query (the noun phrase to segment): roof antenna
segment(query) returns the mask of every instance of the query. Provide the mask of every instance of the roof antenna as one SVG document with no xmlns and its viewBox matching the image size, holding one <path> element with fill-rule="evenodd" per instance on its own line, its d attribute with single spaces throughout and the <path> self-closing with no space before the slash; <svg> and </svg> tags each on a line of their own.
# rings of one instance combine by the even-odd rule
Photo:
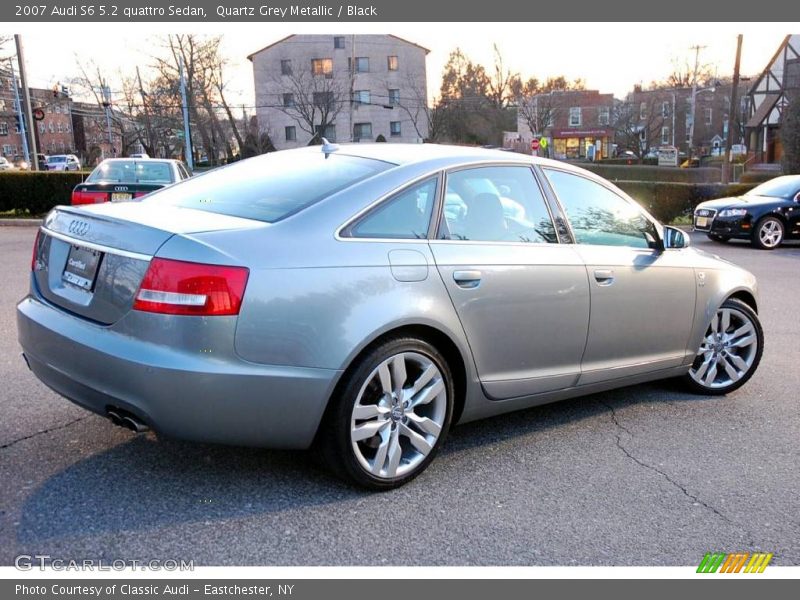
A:
<svg viewBox="0 0 800 600">
<path fill-rule="evenodd" d="M 338 144 L 332 143 L 324 137 L 322 137 L 322 151 L 325 155 L 326 160 L 331 153 L 335 152 L 341 148 Z"/>
</svg>

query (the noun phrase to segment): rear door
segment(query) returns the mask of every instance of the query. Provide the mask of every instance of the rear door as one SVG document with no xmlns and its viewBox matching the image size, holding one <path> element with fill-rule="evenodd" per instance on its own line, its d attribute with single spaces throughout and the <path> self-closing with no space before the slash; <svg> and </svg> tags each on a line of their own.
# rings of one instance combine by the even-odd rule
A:
<svg viewBox="0 0 800 600">
<path fill-rule="evenodd" d="M 567 215 L 576 243 L 575 247 L 586 266 L 591 294 L 591 316 L 580 384 L 589 384 L 676 366 L 684 361 L 695 309 L 695 292 L 694 271 L 685 258 L 683 250 L 662 251 L 658 244 L 658 233 L 654 224 L 637 205 L 604 185 L 584 176 L 546 167 L 545 173 Z"/>
<path fill-rule="evenodd" d="M 581 357 L 585 346 L 589 315 L 589 292 L 585 269 L 579 255 L 569 245 L 560 245 L 545 198 L 529 165 L 491 165 L 449 171 L 447 175 L 437 238 L 430 242 L 437 267 L 465 330 L 483 386 L 489 396 L 498 399 L 524 396 L 569 387 L 575 384 L 579 376 Z"/>
</svg>

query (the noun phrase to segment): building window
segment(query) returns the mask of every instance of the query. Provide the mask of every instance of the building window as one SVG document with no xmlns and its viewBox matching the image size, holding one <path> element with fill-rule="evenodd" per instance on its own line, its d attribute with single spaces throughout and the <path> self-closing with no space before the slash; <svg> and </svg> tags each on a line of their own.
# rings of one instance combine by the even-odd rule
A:
<svg viewBox="0 0 800 600">
<path fill-rule="evenodd" d="M 640 120 L 646 120 L 648 115 L 647 105 L 646 102 L 641 102 L 640 105 Z"/>
<path fill-rule="evenodd" d="M 661 114 L 663 118 L 666 118 L 670 116 L 670 103 L 667 101 L 663 101 L 662 104 L 662 109 Z"/>
<path fill-rule="evenodd" d="M 400 89 L 389 89 L 388 92 L 389 104 L 394 105 L 400 105 Z"/>
<path fill-rule="evenodd" d="M 294 126 L 286 126 L 285 129 L 285 140 L 288 141 L 296 141 L 296 127 Z"/>
<path fill-rule="evenodd" d="M 608 106 L 603 106 L 598 108 L 598 125 L 605 126 L 609 124 L 610 118 L 610 110 Z"/>
<path fill-rule="evenodd" d="M 334 39 L 334 48 L 337 49 L 344 49 L 345 47 L 345 37 L 343 36 L 335 36 Z"/>
<path fill-rule="evenodd" d="M 21 132 L 19 121 L 17 120 L 14 125 L 14 133 L 16 134 L 20 134 Z"/>
<path fill-rule="evenodd" d="M 397 137 L 402 135 L 401 128 L 401 121 L 391 121 L 390 124 L 390 135 L 393 137 Z"/>
<path fill-rule="evenodd" d="M 359 141 L 364 139 L 372 140 L 372 127 L 371 123 L 354 123 L 353 133 L 354 141 Z"/>
<path fill-rule="evenodd" d="M 669 127 L 665 126 L 661 128 L 661 145 L 665 145 L 669 144 L 670 140 L 670 131 Z"/>
<path fill-rule="evenodd" d="M 12 149 L 10 145 L 4 145 L 3 148 L 3 153 L 6 155 L 11 155 L 12 153 Z"/>
<path fill-rule="evenodd" d="M 353 94 L 353 100 L 354 104 L 359 105 L 366 105 L 370 104 L 370 92 L 367 90 L 356 90 Z"/>
<path fill-rule="evenodd" d="M 685 140 L 687 144 L 691 145 L 692 141 L 691 131 L 687 131 L 686 136 L 686 140 Z"/>
<path fill-rule="evenodd" d="M 395 55 L 387 57 L 387 67 L 389 71 L 398 71 L 399 65 L 398 56 Z"/>
<path fill-rule="evenodd" d="M 57 130 L 59 133 L 63 133 L 63 125 L 60 121 L 57 125 Z"/>
<path fill-rule="evenodd" d="M 313 92 L 313 104 L 319 108 L 323 108 L 332 109 L 334 105 L 334 93 L 330 91 L 324 92 Z"/>
<path fill-rule="evenodd" d="M 8 124 L 5 122 L 0 122 L 0 135 L 5 136 L 9 135 L 8 134 Z"/>
<path fill-rule="evenodd" d="M 49 131 L 50 133 L 54 133 L 55 131 L 54 125 L 52 121 L 49 124 Z"/>
<path fill-rule="evenodd" d="M 293 93 L 284 93 L 283 96 L 283 106 L 286 107 L 293 107 L 295 106 L 294 95 Z"/>
<path fill-rule="evenodd" d="M 582 112 L 581 107 L 570 107 L 569 112 L 569 126 L 581 126 L 582 122 Z"/>
<path fill-rule="evenodd" d="M 355 73 L 369 73 L 369 57 L 355 57 Z M 351 57 L 348 61 L 348 66 L 350 71 L 353 72 L 353 60 Z"/>
<path fill-rule="evenodd" d="M 46 127 L 44 123 L 40 121 L 39 126 L 39 132 L 42 134 L 46 132 Z"/>
<path fill-rule="evenodd" d="M 713 121 L 713 109 L 711 108 L 706 108 L 705 111 L 705 124 L 707 125 L 711 125 Z"/>
<path fill-rule="evenodd" d="M 315 126 L 315 135 L 326 138 L 329 142 L 335 142 L 336 140 L 335 124 L 328 124 L 324 129 L 319 125 Z"/>
<path fill-rule="evenodd" d="M 331 58 L 320 58 L 316 59 L 312 59 L 312 75 L 323 75 L 329 78 L 332 77 L 333 69 L 333 63 Z"/>
<path fill-rule="evenodd" d="M 289 59 L 284 59 L 280 61 L 281 67 L 281 75 L 292 75 L 292 61 Z"/>
</svg>

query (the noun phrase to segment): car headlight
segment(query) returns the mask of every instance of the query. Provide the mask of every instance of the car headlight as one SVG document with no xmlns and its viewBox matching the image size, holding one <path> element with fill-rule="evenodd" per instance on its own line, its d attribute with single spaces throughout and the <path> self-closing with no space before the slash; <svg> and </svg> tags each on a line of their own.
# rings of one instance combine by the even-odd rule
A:
<svg viewBox="0 0 800 600">
<path fill-rule="evenodd" d="M 720 217 L 724 217 L 743 216 L 747 214 L 747 210 L 739 208 L 732 208 L 728 209 L 721 210 L 718 216 Z"/>
</svg>

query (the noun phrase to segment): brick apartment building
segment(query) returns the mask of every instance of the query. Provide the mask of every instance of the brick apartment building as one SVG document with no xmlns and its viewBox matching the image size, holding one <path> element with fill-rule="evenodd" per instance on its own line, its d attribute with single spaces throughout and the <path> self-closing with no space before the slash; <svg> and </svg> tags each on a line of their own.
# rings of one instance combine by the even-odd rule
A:
<svg viewBox="0 0 800 600">
<path fill-rule="evenodd" d="M 258 124 L 268 131 L 276 148 L 283 149 L 307 145 L 315 135 L 342 142 L 353 141 L 375 141 L 381 135 L 387 142 L 421 142 L 428 134 L 425 107 L 427 100 L 426 63 L 427 49 L 393 35 L 291 35 L 248 56 L 253 65 Z M 327 112 L 329 117 L 323 132 L 319 115 Z"/>
<path fill-rule="evenodd" d="M 554 92 L 537 95 L 525 101 L 525 106 L 518 111 L 517 129 L 519 142 L 528 147 L 535 133 L 548 139 L 549 144 L 548 153 L 550 157 L 560 159 L 585 158 L 594 151 L 595 159 L 611 156 L 614 139 L 614 131 L 611 125 L 611 117 L 614 104 L 613 94 L 607 94 L 594 90 L 575 90 Z M 531 132 L 530 121 L 525 115 L 533 116 L 541 125 L 538 132 Z"/>
<path fill-rule="evenodd" d="M 624 101 L 631 103 L 635 114 L 639 114 L 640 142 L 643 150 L 654 150 L 662 146 L 674 146 L 688 155 L 691 147 L 696 155 L 718 154 L 724 152 L 729 126 L 733 127 L 732 138 L 734 144 L 744 144 L 744 126 L 746 122 L 747 100 L 745 96 L 746 84 L 740 84 L 738 96 L 739 111 L 731 121 L 729 117 L 730 100 L 732 89 L 732 83 L 722 83 L 709 87 L 700 87 L 696 95 L 695 126 L 692 140 L 691 124 L 692 118 L 691 102 L 692 87 L 644 90 L 637 85 Z"/>
</svg>

